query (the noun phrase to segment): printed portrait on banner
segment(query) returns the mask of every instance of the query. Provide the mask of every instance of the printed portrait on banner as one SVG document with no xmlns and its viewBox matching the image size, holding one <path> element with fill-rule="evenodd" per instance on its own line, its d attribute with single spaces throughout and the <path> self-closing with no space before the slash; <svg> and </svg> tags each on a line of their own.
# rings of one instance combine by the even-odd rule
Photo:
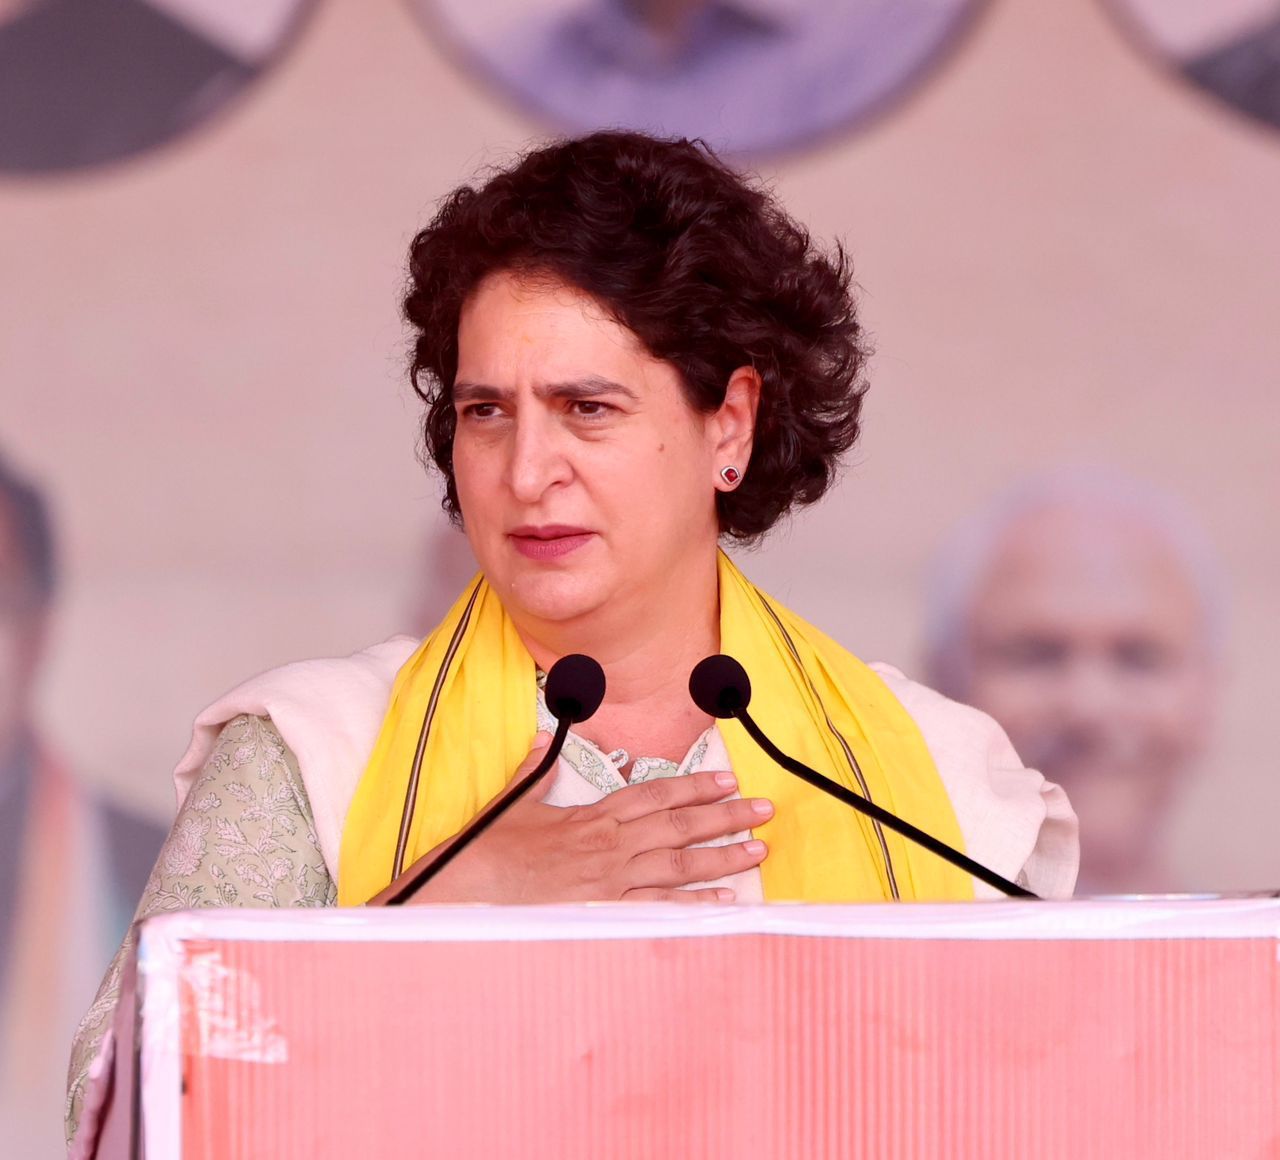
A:
<svg viewBox="0 0 1280 1160">
<path fill-rule="evenodd" d="M 738 153 L 762 153 L 790 149 L 859 123 L 923 82 L 967 28 L 984 0 L 676 0 L 504 0 L 479 6 L 462 0 L 409 0 L 428 28 L 467 64 L 530 113 L 567 133 L 612 126 L 705 139 L 716 148 Z"/>
</svg>

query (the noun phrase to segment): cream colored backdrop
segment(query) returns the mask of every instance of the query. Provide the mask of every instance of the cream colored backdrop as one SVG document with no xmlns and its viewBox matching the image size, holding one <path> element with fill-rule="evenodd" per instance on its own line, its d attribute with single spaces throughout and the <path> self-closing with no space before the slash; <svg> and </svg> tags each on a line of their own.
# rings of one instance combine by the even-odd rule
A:
<svg viewBox="0 0 1280 1160">
<path fill-rule="evenodd" d="M 59 181 L 0 182 L 0 443 L 52 489 L 68 579 L 43 698 L 49 731 L 80 771 L 160 816 L 169 810 L 168 773 L 198 709 L 239 677 L 290 658 L 353 650 L 401 626 L 437 491 L 415 462 L 417 406 L 403 379 L 398 297 L 406 242 L 441 193 L 540 132 L 437 52 L 399 0 L 326 0 L 282 66 L 207 130 L 110 170 Z M 1218 748 L 1183 813 L 1178 851 L 1189 879 L 1208 888 L 1280 885 L 1280 763 L 1277 759 L 1280 545 L 1276 533 L 1280 284 L 1280 137 L 1221 112 L 1137 55 L 1095 0 L 994 0 L 961 50 L 922 91 L 867 130 L 767 168 L 786 203 L 819 234 L 848 239 L 878 347 L 865 439 L 838 492 L 747 562 L 750 572 L 863 655 L 916 667 L 924 561 L 943 530 L 1016 474 L 1069 459 L 1119 464 L 1182 495 L 1211 533 L 1232 578 L 1231 666 Z"/>
</svg>

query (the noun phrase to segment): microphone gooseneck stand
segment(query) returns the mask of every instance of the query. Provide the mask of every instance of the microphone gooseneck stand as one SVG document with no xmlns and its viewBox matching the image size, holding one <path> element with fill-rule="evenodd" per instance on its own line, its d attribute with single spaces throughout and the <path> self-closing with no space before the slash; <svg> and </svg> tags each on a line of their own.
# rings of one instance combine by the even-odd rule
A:
<svg viewBox="0 0 1280 1160">
<path fill-rule="evenodd" d="M 546 698 L 548 708 L 557 719 L 557 727 L 551 743 L 537 766 L 524 778 L 511 786 L 481 815 L 459 834 L 453 844 L 431 863 L 405 877 L 397 889 L 383 901 L 386 906 L 400 905 L 434 878 L 532 788 L 556 762 L 572 725 L 588 719 L 595 713 L 603 699 L 605 688 L 604 674 L 598 662 L 581 654 L 569 654 L 553 665 L 547 677 Z"/>
<path fill-rule="evenodd" d="M 812 785 L 1010 897 L 1035 899 L 1039 896 L 982 865 L 919 828 L 899 818 L 874 802 L 852 791 L 784 753 L 767 737 L 747 711 L 751 696 L 750 681 L 741 664 L 731 657 L 720 653 L 700 661 L 690 676 L 690 691 L 695 703 L 712 717 L 736 719 L 766 754 L 782 767 Z"/>
</svg>

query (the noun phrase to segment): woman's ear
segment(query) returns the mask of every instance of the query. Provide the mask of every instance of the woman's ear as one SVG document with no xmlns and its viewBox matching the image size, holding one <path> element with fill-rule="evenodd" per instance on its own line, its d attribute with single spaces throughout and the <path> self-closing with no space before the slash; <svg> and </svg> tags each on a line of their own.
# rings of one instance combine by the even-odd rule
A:
<svg viewBox="0 0 1280 1160">
<path fill-rule="evenodd" d="M 739 479 L 746 470 L 751 455 L 755 425 L 762 383 L 759 373 L 752 366 L 742 366 L 730 375 L 722 405 L 710 418 L 709 427 L 718 485 L 723 486 L 726 481 L 720 473 L 726 468 L 735 469 Z"/>
</svg>

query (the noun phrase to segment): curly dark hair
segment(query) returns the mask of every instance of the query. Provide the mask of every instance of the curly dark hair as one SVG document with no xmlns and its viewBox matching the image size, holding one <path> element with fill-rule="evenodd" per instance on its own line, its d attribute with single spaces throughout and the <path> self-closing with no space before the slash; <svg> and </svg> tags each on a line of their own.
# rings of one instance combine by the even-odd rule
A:
<svg viewBox="0 0 1280 1160">
<path fill-rule="evenodd" d="M 502 271 L 551 276 L 591 296 L 639 338 L 651 354 L 678 369 L 691 407 L 707 414 L 721 407 L 732 371 L 750 364 L 763 380 L 751 457 L 737 490 L 717 494 L 720 533 L 744 542 L 758 538 L 794 507 L 818 501 L 834 480 L 839 458 L 858 439 L 867 350 L 852 298 L 850 265 L 841 245 L 824 254 L 766 191 L 724 165 L 701 141 L 659 139 L 633 132 L 604 131 L 538 148 L 475 188 L 463 185 L 447 196 L 433 219 L 412 241 L 404 312 L 415 331 L 410 381 L 425 405 L 425 451 L 445 478 L 444 508 L 457 523 L 460 515 L 451 461 L 456 419 L 452 398 L 460 311 L 468 297 L 489 274 Z"/>
</svg>

